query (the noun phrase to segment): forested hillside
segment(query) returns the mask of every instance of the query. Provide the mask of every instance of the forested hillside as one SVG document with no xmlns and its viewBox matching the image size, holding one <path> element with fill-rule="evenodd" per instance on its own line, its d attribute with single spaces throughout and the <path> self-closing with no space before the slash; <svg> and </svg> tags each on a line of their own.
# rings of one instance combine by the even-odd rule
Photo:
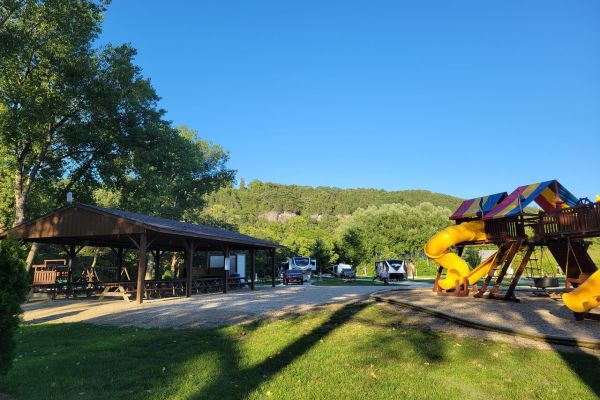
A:
<svg viewBox="0 0 600 400">
<path fill-rule="evenodd" d="M 247 187 L 242 183 L 239 188 L 224 188 L 205 197 L 206 206 L 200 214 L 193 219 L 235 229 L 243 233 L 276 241 L 287 247 L 279 253 L 283 257 L 297 254 L 317 257 L 318 264 L 323 266 L 340 261 L 349 262 L 364 269 L 372 269 L 374 258 L 387 257 L 401 257 L 407 255 L 418 258 L 426 241 L 433 233 L 449 224 L 448 216 L 460 203 L 460 199 L 450 196 L 422 190 L 388 191 L 372 189 L 344 189 L 325 187 L 317 188 L 252 181 Z"/>
<path fill-rule="evenodd" d="M 238 210 L 244 213 L 252 213 L 258 216 L 270 212 L 287 212 L 305 216 L 331 216 L 348 215 L 361 208 L 386 204 L 399 203 L 414 206 L 424 202 L 453 210 L 460 204 L 461 199 L 447 195 L 421 190 L 388 191 L 373 189 L 342 189 L 330 187 L 313 187 L 293 185 L 287 185 L 257 181 L 253 181 L 245 188 L 242 182 L 240 189 L 230 188 L 224 188 L 212 194 L 207 197 L 207 206 L 220 205 L 231 210 Z"/>
</svg>

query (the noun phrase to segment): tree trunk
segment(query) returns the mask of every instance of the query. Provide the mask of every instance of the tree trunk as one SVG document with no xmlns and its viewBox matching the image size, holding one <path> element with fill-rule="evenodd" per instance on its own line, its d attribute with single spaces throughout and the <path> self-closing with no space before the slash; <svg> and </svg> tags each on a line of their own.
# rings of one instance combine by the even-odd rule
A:
<svg viewBox="0 0 600 400">
<path fill-rule="evenodd" d="M 177 263 L 177 253 L 173 252 L 171 256 L 171 266 L 172 278 L 178 278 Z"/>
<path fill-rule="evenodd" d="M 99 250 L 99 248 L 95 248 L 94 253 L 93 260 L 91 266 L 91 268 L 95 268 L 97 263 L 97 259 Z"/>
<path fill-rule="evenodd" d="M 13 223 L 13 227 L 18 225 L 24 222 L 25 216 L 25 205 L 27 197 L 28 190 L 24 192 L 23 183 L 23 175 L 18 171 L 15 175 L 15 186 L 14 190 L 15 202 L 15 218 Z M 39 243 L 33 243 L 29 251 L 28 255 L 26 259 L 26 270 L 30 271 L 34 261 L 37 252 L 39 247 Z"/>
<path fill-rule="evenodd" d="M 34 260 L 35 257 L 39 247 L 39 243 L 33 243 L 29 251 L 28 255 L 26 259 L 26 270 L 29 272 L 33 264 Z"/>
<path fill-rule="evenodd" d="M 15 186 L 14 190 L 15 204 L 15 219 L 13 223 L 13 227 L 18 225 L 24 222 L 25 214 L 25 210 L 26 196 L 23 191 L 23 181 L 21 172 L 15 175 Z"/>
<path fill-rule="evenodd" d="M 146 269 L 145 280 L 152 280 L 154 275 L 155 269 L 155 261 L 154 257 L 149 257 L 147 261 L 147 267 Z"/>
</svg>

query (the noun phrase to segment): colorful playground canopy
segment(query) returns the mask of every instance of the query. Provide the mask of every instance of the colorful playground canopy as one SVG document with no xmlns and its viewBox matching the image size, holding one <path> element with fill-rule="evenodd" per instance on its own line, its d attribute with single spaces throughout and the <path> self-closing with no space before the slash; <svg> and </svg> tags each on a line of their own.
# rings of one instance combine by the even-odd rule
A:
<svg viewBox="0 0 600 400">
<path fill-rule="evenodd" d="M 577 205 L 578 199 L 562 185 L 556 180 L 552 180 L 519 187 L 504 199 L 495 207 L 490 212 L 485 214 L 483 218 L 485 220 L 508 217 L 516 215 L 523 211 L 528 205 L 534 201 L 545 211 L 551 211 L 555 209 L 558 201 L 562 202 L 565 205 L 571 207 Z"/>
<path fill-rule="evenodd" d="M 498 193 L 491 195 L 479 197 L 463 201 L 459 207 L 448 219 L 455 220 L 481 218 L 485 220 L 514 216 L 521 212 L 534 201 L 545 211 L 551 211 L 555 209 L 558 201 L 562 202 L 563 206 L 571 207 L 576 205 L 579 199 L 575 196 L 556 180 L 544 181 L 546 182 L 537 183 L 519 187 L 509 195 L 505 192 Z"/>
<path fill-rule="evenodd" d="M 474 199 L 465 200 L 454 213 L 448 219 L 455 220 L 469 218 L 474 218 L 481 217 L 490 211 L 508 195 L 507 192 L 502 192 L 496 194 L 474 198 Z"/>
</svg>

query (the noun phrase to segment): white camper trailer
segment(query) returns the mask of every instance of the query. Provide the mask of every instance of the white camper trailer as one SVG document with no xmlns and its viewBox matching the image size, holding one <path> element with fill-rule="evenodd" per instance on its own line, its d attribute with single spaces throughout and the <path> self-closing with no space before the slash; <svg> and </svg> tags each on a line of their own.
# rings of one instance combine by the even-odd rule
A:
<svg viewBox="0 0 600 400">
<path fill-rule="evenodd" d="M 387 271 L 387 275 L 390 280 L 401 280 L 406 279 L 407 273 L 407 268 L 405 260 L 391 259 L 384 259 L 376 262 L 375 266 L 376 276 L 374 279 L 383 277 L 383 271 Z"/>
<path fill-rule="evenodd" d="M 310 257 L 294 256 L 282 262 L 282 274 L 286 271 L 291 269 L 298 270 L 302 271 L 305 283 L 306 282 L 310 281 L 312 274 L 313 262 L 312 264 Z"/>
<path fill-rule="evenodd" d="M 336 276 L 340 276 L 343 270 L 349 270 L 347 269 L 353 270 L 353 266 L 349 264 L 342 263 L 338 263 L 333 266 L 333 275 Z"/>
</svg>

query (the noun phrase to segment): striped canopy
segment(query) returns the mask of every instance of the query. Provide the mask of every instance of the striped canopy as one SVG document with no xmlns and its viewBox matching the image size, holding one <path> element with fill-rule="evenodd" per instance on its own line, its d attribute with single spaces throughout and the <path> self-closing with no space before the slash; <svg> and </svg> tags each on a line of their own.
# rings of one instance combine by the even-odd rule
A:
<svg viewBox="0 0 600 400">
<path fill-rule="evenodd" d="M 562 201 L 564 205 L 571 207 L 577 204 L 578 199 L 556 180 L 543 182 L 519 187 L 514 191 L 492 210 L 482 218 L 486 220 L 513 216 L 522 212 L 524 208 L 534 201 L 545 211 L 551 211 L 555 209 L 557 201 Z"/>
<path fill-rule="evenodd" d="M 490 211 L 508 195 L 506 192 L 465 200 L 454 213 L 448 219 L 455 220 L 469 218 L 474 218 L 481 217 Z"/>
</svg>

